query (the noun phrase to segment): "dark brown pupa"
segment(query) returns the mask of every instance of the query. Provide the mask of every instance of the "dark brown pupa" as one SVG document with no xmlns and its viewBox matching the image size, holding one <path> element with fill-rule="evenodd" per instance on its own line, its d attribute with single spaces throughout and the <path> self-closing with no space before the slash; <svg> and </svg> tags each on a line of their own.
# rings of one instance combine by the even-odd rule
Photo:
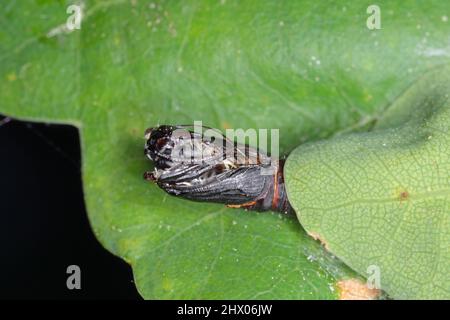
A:
<svg viewBox="0 0 450 320">
<path fill-rule="evenodd" d="M 217 131 L 212 137 L 203 135 L 193 130 L 193 126 L 177 125 L 162 125 L 155 128 L 150 128 L 146 130 L 145 154 L 155 165 L 154 171 L 144 173 L 144 179 L 156 182 L 158 186 L 170 194 L 191 200 L 198 201 L 222 203 L 230 207 L 261 211 L 276 211 L 286 213 L 294 212 L 288 201 L 284 183 L 283 170 L 284 160 L 274 161 L 266 154 L 245 144 L 239 144 L 229 140 Z M 205 129 L 214 130 L 207 127 L 201 127 Z"/>
</svg>

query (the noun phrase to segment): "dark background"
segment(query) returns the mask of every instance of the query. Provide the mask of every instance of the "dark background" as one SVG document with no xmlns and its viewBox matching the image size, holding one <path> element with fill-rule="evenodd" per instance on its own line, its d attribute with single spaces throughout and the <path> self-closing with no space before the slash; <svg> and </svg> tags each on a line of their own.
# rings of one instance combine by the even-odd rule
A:
<svg viewBox="0 0 450 320">
<path fill-rule="evenodd" d="M 89 299 L 120 298 L 139 299 L 134 283 L 131 269 L 125 262 L 106 251 L 96 239 L 90 228 L 84 204 L 81 181 L 79 137 L 77 129 L 71 126 L 30 123 L 6 119 L 0 115 L 0 166 L 1 170 L 0 181 L 0 299 L 28 298 L 35 299 Z M 66 268 L 73 264 L 81 268 L 81 290 L 68 290 L 66 286 L 67 275 Z"/>
</svg>

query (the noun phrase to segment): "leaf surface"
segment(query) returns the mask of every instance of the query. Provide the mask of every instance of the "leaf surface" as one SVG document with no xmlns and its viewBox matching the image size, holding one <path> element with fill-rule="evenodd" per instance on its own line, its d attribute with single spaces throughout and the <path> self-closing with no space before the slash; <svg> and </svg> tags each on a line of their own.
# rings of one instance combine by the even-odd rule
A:
<svg viewBox="0 0 450 320">
<path fill-rule="evenodd" d="M 320 142 L 302 145 L 289 156 L 286 166 L 286 176 L 289 199 L 295 208 L 300 221 L 307 231 L 320 238 L 330 250 L 357 271 L 363 274 L 369 271 L 378 274 L 382 288 L 395 298 L 424 299 L 447 299 L 450 295 L 450 283 L 448 273 L 450 263 L 450 67 L 445 66 L 426 75 L 400 96 L 381 119 L 372 132 L 351 134 Z"/>
</svg>

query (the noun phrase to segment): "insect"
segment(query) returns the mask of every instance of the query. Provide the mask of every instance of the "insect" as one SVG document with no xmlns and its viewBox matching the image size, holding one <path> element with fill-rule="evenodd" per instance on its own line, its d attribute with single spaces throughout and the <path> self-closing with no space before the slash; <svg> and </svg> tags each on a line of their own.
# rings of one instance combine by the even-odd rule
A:
<svg viewBox="0 0 450 320">
<path fill-rule="evenodd" d="M 169 194 L 196 201 L 213 202 L 222 203 L 230 207 L 261 211 L 271 210 L 291 214 L 293 210 L 288 201 L 284 184 L 283 169 L 284 160 L 275 161 L 263 152 L 246 144 L 240 144 L 228 139 L 218 131 L 209 127 L 201 126 L 201 133 L 194 126 L 184 125 L 162 125 L 155 128 L 148 128 L 145 133 L 145 154 L 155 165 L 154 171 L 144 172 L 144 178 L 155 183 Z"/>
</svg>

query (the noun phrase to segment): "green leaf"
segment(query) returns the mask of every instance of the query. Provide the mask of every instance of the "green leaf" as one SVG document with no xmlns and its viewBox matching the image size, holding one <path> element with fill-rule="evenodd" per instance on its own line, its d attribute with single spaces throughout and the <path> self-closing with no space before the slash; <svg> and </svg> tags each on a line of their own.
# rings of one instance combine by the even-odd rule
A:
<svg viewBox="0 0 450 320">
<path fill-rule="evenodd" d="M 352 134 L 329 140 L 301 146 L 292 153 L 288 159 L 285 170 L 289 197 L 301 222 L 307 231 L 320 238 L 330 250 L 357 271 L 364 274 L 374 266 L 378 268 L 382 287 L 391 297 L 421 299 L 448 299 L 450 295 L 450 282 L 448 276 L 450 263 L 450 67 L 442 67 L 420 80 L 397 99 L 377 125 L 373 132 Z"/>
<path fill-rule="evenodd" d="M 442 18 L 448 11 L 448 5 L 441 1 L 423 4 L 386 1 L 378 1 L 382 11 L 382 30 L 366 29 L 367 4 L 348 2 L 327 3 L 315 1 L 155 1 L 129 0 L 85 1 L 81 29 L 68 32 L 65 28 L 67 6 L 73 1 L 12 1 L 0 11 L 0 112 L 23 119 L 75 124 L 80 129 L 83 159 L 83 184 L 90 221 L 94 231 L 104 246 L 132 264 L 139 291 L 148 298 L 335 298 L 334 285 L 338 279 L 355 276 L 324 252 L 318 243 L 306 237 L 296 221 L 270 214 L 258 214 L 191 202 L 171 197 L 142 179 L 142 173 L 150 167 L 142 155 L 144 129 L 162 123 L 192 123 L 195 119 L 215 128 L 280 128 L 281 153 L 285 154 L 303 142 L 329 136 L 336 132 L 357 128 L 369 123 L 422 73 L 448 59 L 446 44 L 450 26 Z"/>
</svg>

